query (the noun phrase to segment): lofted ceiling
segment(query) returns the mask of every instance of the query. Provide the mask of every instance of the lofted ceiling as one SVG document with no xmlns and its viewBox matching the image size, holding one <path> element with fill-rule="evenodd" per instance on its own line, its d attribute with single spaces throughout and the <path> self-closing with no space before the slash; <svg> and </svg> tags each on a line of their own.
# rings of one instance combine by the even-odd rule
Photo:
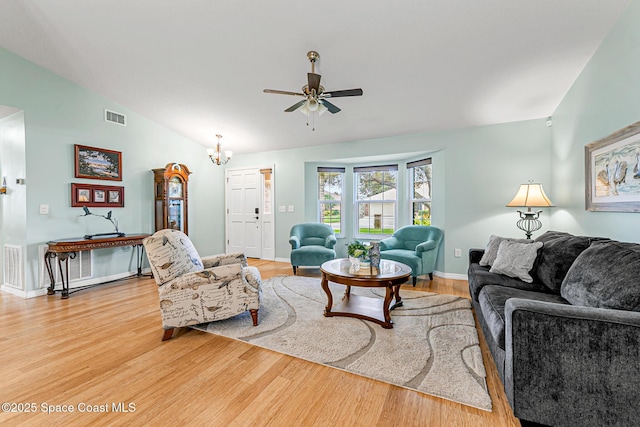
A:
<svg viewBox="0 0 640 427">
<path fill-rule="evenodd" d="M 404 0 L 399 2 L 362 0 L 187 0 L 1 0 L 0 5 L 0 46 L 208 147 L 214 147 L 217 133 L 223 135 L 223 148 L 241 154 L 532 119 L 550 116 L 623 11 L 630 0 Z M 262 93 L 265 88 L 299 92 L 311 67 L 306 55 L 310 49 L 320 53 L 316 68 L 327 91 L 362 87 L 365 95 L 331 100 L 343 111 L 334 115 L 325 113 L 307 126 L 304 114 L 283 112 L 300 98 Z"/>
</svg>

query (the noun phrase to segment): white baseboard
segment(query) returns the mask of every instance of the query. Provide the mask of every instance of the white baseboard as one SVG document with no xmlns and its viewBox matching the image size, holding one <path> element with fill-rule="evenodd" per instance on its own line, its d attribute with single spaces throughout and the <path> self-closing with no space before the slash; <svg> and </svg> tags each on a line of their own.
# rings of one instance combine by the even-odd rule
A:
<svg viewBox="0 0 640 427">
<path fill-rule="evenodd" d="M 468 276 L 465 274 L 450 273 L 446 273 L 438 271 L 434 271 L 433 275 L 447 279 L 468 281 Z"/>
<path fill-rule="evenodd" d="M 109 282 L 130 277 L 131 276 L 137 274 L 137 270 L 135 271 L 125 272 L 103 277 L 80 280 L 73 282 L 69 284 L 69 289 L 72 290 L 76 288 L 98 284 L 105 282 Z M 145 274 L 150 273 L 150 268 L 143 268 L 141 273 Z"/>
<path fill-rule="evenodd" d="M 126 272 L 103 277 L 76 281 L 69 284 L 69 289 L 71 290 L 82 287 L 94 285 L 126 278 L 131 276 L 137 274 L 137 269 L 136 271 Z M 4 292 L 26 299 L 47 295 L 47 287 L 28 291 L 21 290 L 5 285 L 0 285 L 0 291 Z M 144 268 L 142 271 L 143 274 L 150 274 L 150 268 Z M 58 283 L 57 288 L 58 289 L 62 286 Z"/>
</svg>

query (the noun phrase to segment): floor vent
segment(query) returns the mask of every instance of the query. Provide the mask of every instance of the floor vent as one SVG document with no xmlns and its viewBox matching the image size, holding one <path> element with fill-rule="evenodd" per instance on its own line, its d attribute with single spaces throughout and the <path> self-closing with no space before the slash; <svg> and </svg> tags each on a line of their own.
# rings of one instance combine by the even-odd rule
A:
<svg viewBox="0 0 640 427">
<path fill-rule="evenodd" d="M 21 246 L 5 244 L 4 247 L 4 267 L 3 271 L 4 275 L 4 285 L 18 289 L 24 290 L 24 281 L 22 257 L 22 253 L 23 251 Z"/>
<path fill-rule="evenodd" d="M 105 121 L 117 124 L 124 126 L 126 126 L 126 116 L 123 114 L 119 113 L 109 110 L 105 109 Z"/>
<path fill-rule="evenodd" d="M 69 258 L 67 262 L 69 271 L 69 282 L 71 283 L 75 281 L 92 278 L 92 252 L 88 250 L 78 252 L 76 257 L 73 259 Z M 47 245 L 42 245 L 39 247 L 40 271 L 40 288 L 50 287 L 50 280 L 47 269 L 45 265 L 44 256 L 48 247 Z M 56 284 L 61 284 L 61 278 L 57 258 L 52 258 L 52 266 L 54 278 Z"/>
</svg>

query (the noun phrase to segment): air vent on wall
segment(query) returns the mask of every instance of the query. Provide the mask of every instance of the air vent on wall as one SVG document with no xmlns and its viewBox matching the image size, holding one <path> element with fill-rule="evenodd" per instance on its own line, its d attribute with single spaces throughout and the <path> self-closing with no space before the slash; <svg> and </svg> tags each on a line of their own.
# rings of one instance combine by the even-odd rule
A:
<svg viewBox="0 0 640 427">
<path fill-rule="evenodd" d="M 126 116 L 123 114 L 119 113 L 109 110 L 105 109 L 105 121 L 117 124 L 124 126 L 126 126 Z"/>
<path fill-rule="evenodd" d="M 4 285 L 19 289 L 24 289 L 22 262 L 22 247 L 20 246 L 5 244 L 4 247 L 4 265 L 3 269 L 4 273 Z"/>
</svg>

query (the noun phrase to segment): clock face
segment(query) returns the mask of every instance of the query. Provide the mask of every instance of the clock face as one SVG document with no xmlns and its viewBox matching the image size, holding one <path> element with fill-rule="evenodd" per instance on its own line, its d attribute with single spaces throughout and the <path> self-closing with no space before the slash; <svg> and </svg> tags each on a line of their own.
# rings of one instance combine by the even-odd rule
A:
<svg viewBox="0 0 640 427">
<path fill-rule="evenodd" d="M 169 193 L 169 197 L 182 197 L 182 183 L 180 179 L 176 177 L 170 178 L 168 190 Z"/>
</svg>

